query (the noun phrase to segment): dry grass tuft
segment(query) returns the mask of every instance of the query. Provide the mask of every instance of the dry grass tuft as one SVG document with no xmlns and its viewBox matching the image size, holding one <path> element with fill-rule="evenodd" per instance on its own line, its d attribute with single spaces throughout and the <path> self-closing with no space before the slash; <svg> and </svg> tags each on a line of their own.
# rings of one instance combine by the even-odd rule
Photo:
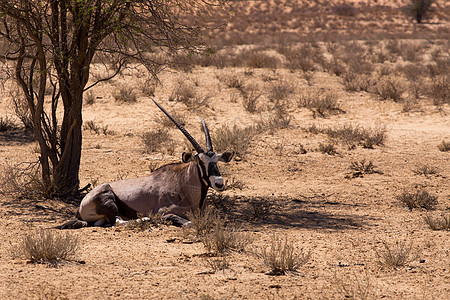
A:
<svg viewBox="0 0 450 300">
<path fill-rule="evenodd" d="M 106 126 L 98 125 L 92 120 L 88 121 L 86 121 L 83 127 L 85 130 L 89 130 L 94 132 L 95 134 L 100 135 L 98 134 L 111 135 L 115 133 L 111 130 L 109 130 L 107 124 Z"/>
<path fill-rule="evenodd" d="M 205 235 L 201 237 L 201 241 L 203 244 L 207 252 L 217 256 L 221 255 L 226 254 L 231 251 L 243 251 L 247 245 L 251 243 L 251 240 L 248 234 L 241 232 L 236 228 L 229 225 L 225 227 L 225 222 L 219 218 L 213 225 L 212 231 Z"/>
<path fill-rule="evenodd" d="M 431 194 L 425 190 L 418 190 L 412 193 L 405 191 L 401 194 L 396 197 L 398 201 L 404 204 L 411 210 L 414 208 L 422 208 L 428 210 L 433 210 L 437 204 L 438 200 L 437 196 Z"/>
<path fill-rule="evenodd" d="M 234 151 L 237 155 L 242 156 L 246 154 L 250 142 L 252 138 L 254 129 L 251 127 L 247 127 L 241 128 L 235 125 L 231 127 L 225 124 L 224 124 L 214 130 L 212 138 L 213 143 L 217 151 Z"/>
<path fill-rule="evenodd" d="M 391 99 L 395 102 L 401 102 L 403 94 L 406 89 L 403 83 L 397 78 L 389 76 L 385 76 L 378 81 L 374 88 L 375 95 L 378 95 L 379 99 L 383 100 L 387 100 Z"/>
<path fill-rule="evenodd" d="M 324 154 L 332 155 L 336 155 L 337 154 L 337 150 L 335 144 L 333 143 L 324 143 L 326 144 L 319 143 L 318 151 Z"/>
<path fill-rule="evenodd" d="M 262 93 L 257 85 L 249 85 L 239 89 L 243 97 L 243 105 L 247 112 L 253 113 L 257 112 L 258 104 L 262 95 Z"/>
<path fill-rule="evenodd" d="M 4 117 L 0 117 L 0 132 L 4 132 L 9 131 L 13 129 L 17 128 L 17 127 L 12 119 L 8 116 Z"/>
<path fill-rule="evenodd" d="M 42 230 L 29 233 L 22 237 L 17 246 L 13 250 L 13 256 L 26 259 L 33 263 L 47 263 L 54 266 L 63 261 L 68 261 L 74 258 L 80 248 L 78 239 L 67 232 L 62 233 L 52 230 Z"/>
<path fill-rule="evenodd" d="M 433 166 L 432 166 L 425 164 L 420 166 L 419 166 L 414 169 L 413 170 L 414 174 L 417 175 L 429 176 L 432 175 L 438 175 L 439 173 L 439 169 Z"/>
<path fill-rule="evenodd" d="M 115 92 L 114 91 L 113 96 L 116 102 L 121 103 L 126 103 L 128 104 L 137 102 L 137 94 L 131 87 L 123 86 L 118 89 L 120 90 Z"/>
<path fill-rule="evenodd" d="M 325 117 L 331 114 L 336 114 L 346 112 L 342 110 L 337 100 L 337 95 L 333 93 L 326 93 L 321 90 L 310 90 L 301 95 L 297 102 L 299 107 L 305 107 L 309 109 L 313 112 L 314 119 L 317 115 L 321 117 Z"/>
<path fill-rule="evenodd" d="M 149 131 L 145 132 L 142 136 L 142 138 L 144 145 L 144 152 L 147 153 L 151 153 L 159 151 L 163 149 L 164 148 L 168 149 L 171 148 L 173 149 L 173 143 L 171 139 L 171 137 L 167 129 L 159 129 L 155 131 Z"/>
<path fill-rule="evenodd" d="M 268 217 L 269 213 L 270 214 L 273 207 L 273 203 L 269 200 L 263 197 L 256 197 L 250 199 L 243 211 L 243 214 L 250 220 L 261 220 Z"/>
<path fill-rule="evenodd" d="M 150 215 L 146 217 L 142 214 L 138 214 L 138 218 L 137 219 L 129 220 L 125 225 L 127 229 L 135 231 L 147 231 L 152 229 L 153 228 L 157 228 L 162 226 L 160 225 L 169 225 L 172 223 L 165 218 L 160 214 L 158 213 L 156 214 L 150 214 Z"/>
<path fill-rule="evenodd" d="M 446 213 L 448 214 L 443 214 L 440 216 L 433 216 L 429 214 L 428 214 L 423 217 L 426 224 L 433 230 L 445 230 L 450 231 L 450 214 Z"/>
<path fill-rule="evenodd" d="M 289 240 L 286 236 L 284 239 L 279 239 L 274 235 L 272 238 L 271 245 L 259 252 L 256 252 L 256 255 L 270 271 L 266 274 L 276 276 L 283 275 L 296 272 L 298 269 L 309 261 L 311 254 L 310 252 L 306 253 L 301 250 L 300 251 L 296 251 L 293 241 Z"/>
<path fill-rule="evenodd" d="M 374 298 L 371 281 L 369 274 L 367 268 L 364 275 L 355 273 L 351 276 L 347 276 L 339 278 L 336 273 L 332 282 L 336 289 L 339 295 L 341 295 L 345 299 L 366 300 Z"/>
<path fill-rule="evenodd" d="M 351 170 L 355 171 L 354 175 L 357 174 L 362 174 L 360 175 L 368 174 L 372 174 L 376 173 L 381 174 L 382 172 L 378 170 L 376 170 L 376 166 L 371 162 L 373 161 L 366 161 L 366 159 L 362 159 L 361 161 L 352 161 L 350 167 Z"/>
<path fill-rule="evenodd" d="M 384 250 L 378 251 L 376 250 L 377 257 L 379 265 L 390 268 L 394 268 L 403 267 L 417 258 L 413 254 L 413 248 L 412 243 L 402 242 L 396 241 L 394 245 L 389 245 L 387 242 L 383 241 Z"/>
</svg>

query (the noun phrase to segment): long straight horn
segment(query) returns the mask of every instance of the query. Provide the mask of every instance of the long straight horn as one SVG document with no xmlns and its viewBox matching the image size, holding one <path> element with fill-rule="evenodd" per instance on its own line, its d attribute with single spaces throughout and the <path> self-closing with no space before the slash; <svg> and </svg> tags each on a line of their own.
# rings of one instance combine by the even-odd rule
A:
<svg viewBox="0 0 450 300">
<path fill-rule="evenodd" d="M 166 115 L 171 121 L 175 124 L 191 143 L 196 151 L 198 152 L 196 153 L 204 153 L 204 151 L 203 149 L 196 141 L 187 131 L 184 127 L 175 120 L 170 114 L 153 99 L 152 100 Z"/>
<path fill-rule="evenodd" d="M 206 139 L 206 143 L 207 151 L 209 152 L 213 152 L 213 148 L 212 145 L 209 131 L 203 118 L 201 118 L 201 121 L 205 135 Z"/>
</svg>

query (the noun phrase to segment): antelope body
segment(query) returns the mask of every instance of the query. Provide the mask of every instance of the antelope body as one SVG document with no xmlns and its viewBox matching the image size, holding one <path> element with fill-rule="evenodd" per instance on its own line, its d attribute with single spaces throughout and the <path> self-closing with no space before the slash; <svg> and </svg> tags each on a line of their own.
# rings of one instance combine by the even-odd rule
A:
<svg viewBox="0 0 450 300">
<path fill-rule="evenodd" d="M 117 216 L 123 219 L 134 219 L 138 217 L 138 213 L 146 216 L 159 213 L 164 217 L 172 221 L 174 225 L 182 226 L 190 223 L 187 216 L 188 212 L 193 212 L 203 209 L 206 205 L 205 199 L 209 186 L 219 191 L 224 190 L 224 182 L 217 166 L 217 161 L 230 162 L 234 152 L 225 152 L 221 154 L 214 153 L 208 129 L 205 122 L 201 119 L 206 139 L 207 148 L 206 152 L 184 128 L 168 113 L 157 102 L 153 100 L 156 105 L 167 115 L 189 140 L 197 151 L 195 155 L 185 152 L 182 156 L 183 162 L 164 165 L 146 177 L 136 178 L 107 183 L 97 186 L 86 195 L 81 202 L 77 214 L 77 220 L 70 221 L 60 226 L 61 229 L 76 228 L 88 226 L 115 226 Z"/>
</svg>

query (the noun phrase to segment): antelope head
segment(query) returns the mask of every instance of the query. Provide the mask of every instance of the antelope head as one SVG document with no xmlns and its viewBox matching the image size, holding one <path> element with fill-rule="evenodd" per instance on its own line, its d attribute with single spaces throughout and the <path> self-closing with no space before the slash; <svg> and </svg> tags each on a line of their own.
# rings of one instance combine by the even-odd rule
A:
<svg viewBox="0 0 450 300">
<path fill-rule="evenodd" d="M 176 120 L 162 107 L 153 99 L 153 101 L 179 129 L 191 143 L 197 153 L 193 154 L 189 152 L 184 152 L 182 155 L 183 162 L 195 162 L 199 167 L 202 179 L 206 185 L 218 191 L 221 191 L 225 189 L 224 180 L 219 171 L 217 164 L 219 161 L 227 163 L 232 159 L 234 152 L 228 152 L 228 151 L 218 154 L 214 152 L 209 131 L 205 122 L 201 117 L 201 121 L 206 141 L 206 152 L 198 143 L 177 120 Z"/>
</svg>

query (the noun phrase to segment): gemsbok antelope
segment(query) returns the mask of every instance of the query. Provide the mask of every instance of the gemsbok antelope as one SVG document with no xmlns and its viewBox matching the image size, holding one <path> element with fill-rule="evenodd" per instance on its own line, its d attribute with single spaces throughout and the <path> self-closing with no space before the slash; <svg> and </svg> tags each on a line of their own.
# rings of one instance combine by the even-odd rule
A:
<svg viewBox="0 0 450 300">
<path fill-rule="evenodd" d="M 206 139 L 206 152 L 179 122 L 174 119 L 165 109 L 152 99 L 154 103 L 158 106 L 188 139 L 197 153 L 195 154 L 184 152 L 181 157 L 183 162 L 164 165 L 145 177 L 124 180 L 106 183 L 96 187 L 83 198 L 77 212 L 77 218 L 58 227 L 62 229 L 79 228 L 89 226 L 114 226 L 118 217 L 125 219 L 136 219 L 140 213 L 145 216 L 159 213 L 165 218 L 172 221 L 174 225 L 181 226 L 189 224 L 187 213 L 201 210 L 207 205 L 205 200 L 209 186 L 218 191 L 224 190 L 224 182 L 217 165 L 218 161 L 229 162 L 233 156 L 234 152 L 225 152 L 221 154 L 216 154 L 213 149 L 209 131 L 203 119 L 201 121 Z"/>
</svg>

